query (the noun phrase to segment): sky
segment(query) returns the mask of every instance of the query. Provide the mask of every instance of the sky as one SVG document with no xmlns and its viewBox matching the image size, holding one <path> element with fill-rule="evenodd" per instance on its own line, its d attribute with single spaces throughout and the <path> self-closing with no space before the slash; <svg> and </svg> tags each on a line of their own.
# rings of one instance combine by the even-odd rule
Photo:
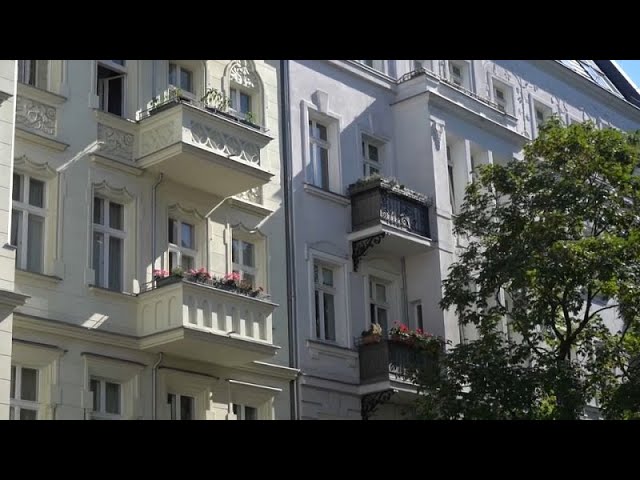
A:
<svg viewBox="0 0 640 480">
<path fill-rule="evenodd" d="M 622 68 L 635 84 L 636 86 L 640 88 L 640 60 L 615 60 L 618 65 Z"/>
</svg>

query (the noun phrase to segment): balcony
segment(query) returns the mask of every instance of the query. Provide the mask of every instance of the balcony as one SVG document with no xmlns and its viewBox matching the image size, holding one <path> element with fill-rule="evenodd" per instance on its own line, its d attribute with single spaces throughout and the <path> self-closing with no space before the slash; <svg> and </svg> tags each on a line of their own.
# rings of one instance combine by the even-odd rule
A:
<svg viewBox="0 0 640 480">
<path fill-rule="evenodd" d="M 272 302 L 216 288 L 209 284 L 191 281 L 186 278 L 170 277 L 162 285 L 154 282 L 149 289 L 139 295 L 138 316 L 138 331 L 141 337 L 141 349 L 155 352 L 163 352 L 181 357 L 227 366 L 245 364 L 258 360 L 265 360 L 274 356 L 280 347 L 273 345 L 272 332 L 272 314 L 277 305 Z"/>
<path fill-rule="evenodd" d="M 423 195 L 403 187 L 390 180 L 382 178 L 374 178 L 357 182 L 349 187 L 349 193 L 351 198 L 352 230 L 348 237 L 353 243 L 354 270 L 357 269 L 357 262 L 375 244 L 378 251 L 394 255 L 409 255 L 422 252 L 431 246 L 429 219 L 429 206 L 427 198 Z"/>
<path fill-rule="evenodd" d="M 259 127 L 239 120 L 230 115 L 205 106 L 198 102 L 185 100 L 175 96 L 138 114 L 139 127 L 138 166 L 156 173 L 162 172 L 165 178 L 220 197 L 236 195 L 269 182 L 274 174 L 263 168 L 262 149 L 273 139 Z"/>
</svg>

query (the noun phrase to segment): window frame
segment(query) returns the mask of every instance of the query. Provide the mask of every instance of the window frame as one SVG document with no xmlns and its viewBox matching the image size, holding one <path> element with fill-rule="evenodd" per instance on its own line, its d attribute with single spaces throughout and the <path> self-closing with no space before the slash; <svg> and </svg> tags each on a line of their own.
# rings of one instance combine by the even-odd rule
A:
<svg viewBox="0 0 640 480">
<path fill-rule="evenodd" d="M 244 421 L 249 420 L 259 420 L 259 408 L 243 404 L 232 403 L 232 413 L 236 416 L 236 420 L 240 420 Z M 247 418 L 247 409 L 252 409 L 255 413 L 255 418 Z"/>
<path fill-rule="evenodd" d="M 542 110 L 547 110 L 547 115 L 544 121 L 547 121 L 550 117 L 554 115 L 554 110 L 552 106 L 543 101 L 539 98 L 532 95 L 531 98 L 531 116 L 532 122 L 531 126 L 533 139 L 537 137 L 539 133 L 540 125 L 538 124 L 537 113 L 538 108 L 542 106 Z"/>
<path fill-rule="evenodd" d="M 491 76 L 491 101 L 498 106 L 498 110 L 507 115 L 515 116 L 515 94 L 513 85 L 510 84 L 498 78 Z M 498 90 L 502 92 L 505 100 L 498 100 L 496 94 Z M 503 109 L 499 107 L 503 105 L 501 104 L 504 103 Z"/>
<path fill-rule="evenodd" d="M 372 168 L 376 170 L 378 175 L 384 175 L 384 144 L 363 133 L 361 136 L 361 156 L 363 164 L 363 173 L 365 178 L 374 174 L 370 172 Z M 369 156 L 369 147 L 374 147 L 377 151 L 378 161 L 371 160 Z"/>
<path fill-rule="evenodd" d="M 258 246 L 255 242 L 249 241 L 232 235 L 231 246 L 231 260 L 232 272 L 240 274 L 240 278 L 243 282 L 245 279 L 245 274 L 250 274 L 253 278 L 253 282 L 250 282 L 253 288 L 257 288 L 259 271 L 257 254 Z M 244 250 L 243 245 L 245 244 L 252 245 L 253 255 L 253 266 L 250 266 L 244 263 Z M 236 250 L 238 253 L 237 261 L 233 261 L 234 242 L 238 242 L 238 247 Z"/>
<path fill-rule="evenodd" d="M 253 109 L 255 100 L 253 94 L 248 90 L 233 82 L 229 90 L 229 110 L 236 116 L 245 120 L 250 112 L 255 124 L 257 112 Z M 241 110 L 242 104 L 242 95 L 246 96 L 249 101 L 249 109 L 245 112 Z M 241 108 L 236 108 L 235 106 L 239 106 Z"/>
<path fill-rule="evenodd" d="M 193 262 L 193 266 L 190 268 L 196 268 L 196 261 L 198 253 L 198 244 L 195 223 L 184 220 L 178 216 L 174 215 L 169 215 L 167 218 L 167 263 L 170 271 L 172 270 L 171 265 L 171 258 L 172 254 L 176 254 L 177 258 L 177 264 L 172 268 L 180 267 L 186 270 L 187 268 L 183 266 L 182 257 L 185 255 L 192 258 Z M 193 248 L 183 247 L 182 244 L 182 224 L 189 225 L 192 229 Z M 177 236 L 176 241 L 179 243 L 172 243 L 168 234 L 169 226 L 172 221 L 178 224 L 177 231 Z"/>
<path fill-rule="evenodd" d="M 96 95 L 98 99 L 97 107 L 100 111 L 124 118 L 127 118 L 127 83 L 128 75 L 127 60 L 123 60 L 122 65 L 112 60 L 97 60 L 96 65 Z M 120 79 L 122 83 L 121 103 L 120 107 L 121 113 L 117 114 L 109 111 L 109 81 Z M 99 79 L 99 66 L 110 70 L 114 73 L 119 74 L 114 77 L 109 79 Z"/>
<path fill-rule="evenodd" d="M 312 308 L 313 314 L 313 338 L 325 342 L 334 343 L 338 343 L 336 315 L 336 308 L 338 297 L 338 290 L 335 285 L 337 276 L 336 266 L 330 264 L 314 258 L 312 266 L 313 292 L 313 304 Z M 325 317 L 325 295 L 329 295 L 333 297 L 333 338 L 327 338 L 327 320 Z M 321 271 L 325 269 L 331 271 L 332 285 L 326 285 L 324 282 L 324 276 Z M 316 266 L 319 273 L 316 280 Z"/>
<path fill-rule="evenodd" d="M 13 420 L 20 420 L 20 411 L 23 409 L 35 412 L 35 420 L 38 420 L 40 415 L 41 402 L 40 402 L 42 394 L 40 386 L 40 382 L 42 373 L 40 368 L 38 368 L 20 363 L 14 363 L 12 362 L 10 366 L 11 372 L 12 374 L 15 368 L 15 382 L 10 380 L 10 389 L 9 393 L 10 401 L 10 408 L 13 412 Z M 36 401 L 26 400 L 15 397 L 21 396 L 22 376 L 22 370 L 24 368 L 36 371 Z"/>
<path fill-rule="evenodd" d="M 125 292 L 126 266 L 126 245 L 128 234 L 126 227 L 128 218 L 127 205 L 121 202 L 113 200 L 107 196 L 102 195 L 98 193 L 94 193 L 91 207 L 91 267 L 95 274 L 94 285 L 103 288 L 114 291 Z M 122 242 L 122 251 L 120 279 L 121 290 L 109 288 L 109 241 L 111 237 L 119 238 Z M 97 270 L 94 263 L 95 257 L 95 234 L 100 232 L 103 236 L 103 278 L 99 280 Z M 121 206 L 122 210 L 122 221 L 123 231 L 110 227 L 110 221 L 108 203 L 113 203 Z M 95 212 L 95 201 L 97 197 L 103 201 L 103 210 L 102 215 L 104 224 L 96 224 L 94 216 Z"/>
<path fill-rule="evenodd" d="M 329 173 L 331 164 L 330 157 L 331 146 L 330 137 L 330 126 L 323 121 L 310 116 L 308 120 L 309 152 L 309 158 L 311 167 L 312 183 L 313 185 L 326 191 L 331 191 L 331 178 Z M 319 161 L 315 152 L 322 149 L 326 151 L 327 166 L 326 171 L 326 186 L 322 180 L 325 180 L 322 165 L 318 163 L 322 161 L 321 155 Z M 314 136 L 312 132 L 316 133 L 318 124 L 325 128 L 327 139 L 324 140 L 318 136 Z M 321 175 L 319 183 L 318 181 L 318 173 Z M 320 172 L 316 169 L 320 168 Z"/>
<path fill-rule="evenodd" d="M 168 61 L 168 69 L 167 82 L 169 86 L 180 90 L 181 95 L 196 100 L 195 89 L 195 76 L 196 74 L 193 69 L 188 68 L 184 66 L 178 62 Z M 183 87 L 181 83 L 182 78 L 181 74 L 183 70 L 190 73 L 190 78 L 191 88 L 190 90 Z M 176 69 L 176 77 L 178 85 L 171 83 L 171 70 L 172 64 Z"/>
<path fill-rule="evenodd" d="M 51 69 L 49 60 L 18 60 L 18 69 L 17 80 L 19 83 L 43 90 L 49 90 Z M 42 68 L 45 68 L 44 85 L 41 85 L 38 81 Z M 33 83 L 30 81 L 33 76 Z"/>
<path fill-rule="evenodd" d="M 97 412 L 93 407 L 91 413 L 91 420 L 119 420 L 123 419 L 123 410 L 125 401 L 124 394 L 124 386 L 122 382 L 98 376 L 91 375 L 89 379 L 90 392 L 91 390 L 91 382 L 96 381 L 100 383 L 100 397 L 98 401 L 99 410 Z M 119 414 L 106 412 L 106 384 L 109 383 L 118 385 L 119 391 Z M 93 399 L 95 406 L 95 392 L 92 392 L 94 396 Z"/>
<path fill-rule="evenodd" d="M 49 187 L 47 179 L 18 171 L 13 171 L 12 182 L 17 175 L 20 179 L 20 200 L 13 199 L 16 189 L 12 187 L 12 214 L 17 213 L 20 218 L 15 247 L 17 247 L 16 256 L 16 267 L 21 270 L 44 274 L 47 261 L 46 255 L 47 231 L 49 224 L 48 218 L 49 213 L 48 202 Z M 30 249 L 28 242 L 29 238 L 28 232 L 30 215 L 42 218 L 42 242 L 40 255 L 41 259 L 40 270 L 35 270 L 29 269 L 28 253 Z M 42 207 L 29 204 L 29 197 L 31 186 L 31 179 L 43 183 L 42 199 L 43 198 Z M 9 233 L 9 238 L 13 243 L 13 231 Z M 12 217 L 12 231 L 14 226 L 14 220 Z"/>
<path fill-rule="evenodd" d="M 471 92 L 475 92 L 475 86 L 473 68 L 472 62 L 468 60 L 446 60 L 445 76 L 446 80 L 457 87 Z M 460 78 L 461 84 L 456 83 L 452 70 L 455 67 L 459 68 L 461 73 Z"/>
<path fill-rule="evenodd" d="M 356 61 L 368 68 L 380 73 L 387 75 L 388 69 L 387 60 L 358 60 Z"/>
<path fill-rule="evenodd" d="M 389 281 L 380 278 L 374 275 L 368 277 L 369 285 L 368 299 L 369 309 L 369 316 L 370 324 L 376 323 L 380 324 L 384 334 L 392 327 L 389 324 L 392 308 L 392 303 L 390 300 L 390 295 L 391 285 Z M 377 299 L 377 286 L 383 286 L 385 291 L 385 297 L 384 301 Z M 379 320 L 378 314 L 378 309 L 384 309 L 386 312 L 386 325 L 382 324 Z M 374 291 L 376 294 L 374 297 Z"/>
<path fill-rule="evenodd" d="M 168 420 L 177 421 L 183 421 L 196 420 L 196 397 L 191 395 L 183 394 L 176 393 L 171 390 L 167 390 L 167 404 L 169 407 L 169 416 Z M 181 410 L 180 406 L 182 397 L 191 399 L 191 419 L 181 419 Z M 170 401 L 169 397 L 174 396 L 176 400 L 176 408 L 175 410 L 177 418 L 173 418 L 173 412 Z"/>
</svg>

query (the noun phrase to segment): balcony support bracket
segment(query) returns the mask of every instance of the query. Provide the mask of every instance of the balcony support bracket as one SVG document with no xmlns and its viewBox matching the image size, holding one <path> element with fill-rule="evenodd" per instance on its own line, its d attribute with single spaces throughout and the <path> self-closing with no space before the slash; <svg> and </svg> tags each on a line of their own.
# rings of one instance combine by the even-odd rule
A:
<svg viewBox="0 0 640 480">
<path fill-rule="evenodd" d="M 374 246 L 380 244 L 385 235 L 385 232 L 382 232 L 373 236 L 358 240 L 354 241 L 352 244 L 352 254 L 353 270 L 358 272 L 358 268 L 361 258 Z"/>
<path fill-rule="evenodd" d="M 387 402 L 392 396 L 397 391 L 393 389 L 388 389 L 378 392 L 376 392 L 364 395 L 361 400 L 361 412 L 362 420 L 369 420 L 377 408 L 382 404 Z"/>
</svg>

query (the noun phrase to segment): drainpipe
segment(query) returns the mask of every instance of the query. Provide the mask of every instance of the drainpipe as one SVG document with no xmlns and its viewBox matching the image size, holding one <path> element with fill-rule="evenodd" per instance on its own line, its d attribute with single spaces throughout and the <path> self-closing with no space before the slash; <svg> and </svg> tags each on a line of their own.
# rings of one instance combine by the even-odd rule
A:
<svg viewBox="0 0 640 480">
<path fill-rule="evenodd" d="M 281 126 L 280 130 L 281 142 L 283 197 L 283 203 L 285 214 L 285 245 L 286 253 L 287 291 L 288 334 L 289 346 L 289 363 L 291 368 L 298 369 L 298 351 L 296 318 L 295 265 L 295 247 L 292 198 L 293 194 L 292 181 L 292 166 L 290 105 L 289 60 L 280 60 L 279 74 L 280 96 L 280 114 Z M 291 415 L 292 419 L 300 420 L 299 401 L 299 382 L 298 377 L 290 382 L 290 393 Z"/>
<path fill-rule="evenodd" d="M 160 351 L 158 361 L 153 365 L 152 372 L 152 420 L 157 420 L 157 371 L 159 366 L 163 359 L 163 353 Z"/>
<path fill-rule="evenodd" d="M 152 216 L 152 230 L 151 234 L 152 250 L 152 269 L 156 269 L 156 207 L 157 189 L 163 179 L 163 173 L 160 173 L 157 182 L 153 185 L 152 192 L 152 200 L 151 204 Z"/>
</svg>

